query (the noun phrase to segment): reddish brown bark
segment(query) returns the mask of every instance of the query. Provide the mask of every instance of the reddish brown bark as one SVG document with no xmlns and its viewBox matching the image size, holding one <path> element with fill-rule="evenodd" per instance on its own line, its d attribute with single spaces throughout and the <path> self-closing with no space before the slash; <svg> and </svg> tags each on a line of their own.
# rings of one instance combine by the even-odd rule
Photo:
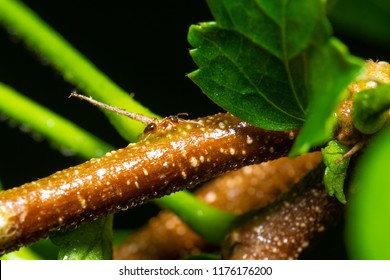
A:
<svg viewBox="0 0 390 280">
<path fill-rule="evenodd" d="M 321 152 L 316 152 L 293 159 L 283 158 L 265 163 L 247 166 L 223 175 L 205 184 L 194 193 L 202 200 L 220 209 L 240 214 L 263 207 L 274 201 L 281 194 L 287 191 L 311 170 L 321 162 Z M 114 249 L 114 259 L 176 259 L 215 248 L 191 230 L 180 218 L 170 211 L 165 210 L 160 212 L 158 216 L 153 218 L 144 226 L 135 232 L 124 242 Z"/>
<path fill-rule="evenodd" d="M 140 203 L 198 184 L 220 174 L 249 164 L 261 162 L 281 157 L 288 152 L 295 137 L 295 132 L 270 132 L 252 126 L 228 114 L 218 114 L 213 116 L 187 121 L 175 118 L 167 118 L 161 121 L 155 121 L 155 126 L 148 126 L 148 131 L 140 142 L 110 153 L 99 159 L 94 159 L 82 164 L 56 173 L 46 178 L 0 193 L 0 255 L 49 235 L 51 230 L 60 228 L 64 229 L 115 212 L 133 207 Z"/>
<path fill-rule="evenodd" d="M 258 260 L 271 259 L 297 259 L 302 251 L 309 246 L 310 242 L 328 227 L 336 223 L 340 218 L 341 212 L 341 205 L 334 197 L 330 197 L 322 184 L 318 184 L 313 188 L 306 188 L 303 190 L 298 189 L 293 191 L 286 199 L 279 202 L 265 211 L 261 212 L 248 220 L 236 228 L 228 235 L 223 247 L 223 257 L 226 259 L 254 259 Z"/>
</svg>

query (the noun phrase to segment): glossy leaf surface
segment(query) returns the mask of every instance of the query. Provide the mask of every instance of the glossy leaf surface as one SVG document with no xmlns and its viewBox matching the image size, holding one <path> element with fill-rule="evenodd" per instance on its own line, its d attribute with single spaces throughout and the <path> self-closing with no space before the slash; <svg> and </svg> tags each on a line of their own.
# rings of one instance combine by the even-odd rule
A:
<svg viewBox="0 0 390 280">
<path fill-rule="evenodd" d="M 112 259 L 112 222 L 113 218 L 111 214 L 110 216 L 105 217 L 87 224 L 81 225 L 77 230 L 69 231 L 51 237 L 51 239 L 59 248 L 58 259 L 67 260 L 87 260 Z"/>
<path fill-rule="evenodd" d="M 199 69 L 188 75 L 210 98 L 224 109 L 253 124 L 268 130 L 282 130 L 302 127 L 307 119 L 306 131 L 295 147 L 294 155 L 305 152 L 314 145 L 325 142 L 330 137 L 333 128 L 331 115 L 340 98 L 342 92 L 348 84 L 357 74 L 361 66 L 361 61 L 351 57 L 343 45 L 331 36 L 330 27 L 325 15 L 324 1 L 272 1 L 250 0 L 234 1 L 230 0 L 218 1 L 211 0 L 207 2 L 216 21 L 191 26 L 188 37 L 190 44 L 195 48 L 190 52 Z"/>
</svg>

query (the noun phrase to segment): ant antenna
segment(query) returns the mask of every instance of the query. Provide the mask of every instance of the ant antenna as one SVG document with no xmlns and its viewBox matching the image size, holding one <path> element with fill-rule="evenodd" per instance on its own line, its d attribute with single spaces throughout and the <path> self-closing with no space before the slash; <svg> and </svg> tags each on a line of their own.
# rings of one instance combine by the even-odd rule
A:
<svg viewBox="0 0 390 280">
<path fill-rule="evenodd" d="M 90 103 L 95 106 L 111 111 L 118 114 L 126 116 L 131 119 L 138 121 L 146 125 L 147 126 L 151 124 L 155 123 L 156 119 L 145 116 L 140 114 L 129 112 L 123 109 L 118 108 L 95 100 L 91 97 L 88 97 L 77 93 L 77 92 L 73 91 L 70 95 L 69 98 L 71 97 L 75 97 L 86 101 Z"/>
</svg>

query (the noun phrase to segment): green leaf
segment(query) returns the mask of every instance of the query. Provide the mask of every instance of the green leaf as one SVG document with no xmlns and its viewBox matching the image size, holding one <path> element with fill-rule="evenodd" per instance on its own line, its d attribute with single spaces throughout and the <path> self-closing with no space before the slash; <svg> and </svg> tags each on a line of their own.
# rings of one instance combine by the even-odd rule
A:
<svg viewBox="0 0 390 280">
<path fill-rule="evenodd" d="M 112 259 L 112 238 L 113 240 L 112 223 L 113 219 L 111 214 L 107 217 L 82 225 L 76 230 L 59 233 L 51 237 L 52 242 L 59 247 L 58 259 L 67 260 L 91 260 Z"/>
<path fill-rule="evenodd" d="M 317 145 L 321 145 L 330 140 L 333 136 L 333 132 L 336 121 L 334 113 L 335 109 L 342 99 L 348 85 L 356 78 L 363 68 L 364 61 L 358 58 L 351 56 L 345 46 L 335 38 L 331 38 L 327 43 L 318 48 L 314 48 L 309 56 L 311 60 L 308 60 L 310 70 L 309 81 L 310 90 L 312 93 L 308 110 L 307 120 L 294 145 L 289 156 L 295 156 L 307 152 L 313 147 Z"/>
<path fill-rule="evenodd" d="M 349 148 L 341 144 L 336 141 L 332 140 L 328 144 L 322 151 L 323 161 L 326 167 L 324 174 L 324 184 L 327 191 L 329 195 L 334 196 L 342 203 L 346 203 L 346 199 L 343 191 L 344 187 L 344 182 L 347 174 L 347 170 L 349 165 L 349 158 L 345 159 L 338 163 L 337 160 L 341 159 L 344 154 L 348 152 Z"/>
<path fill-rule="evenodd" d="M 29 248 L 30 248 L 45 260 L 56 260 L 58 257 L 58 247 L 55 245 L 53 243 L 50 239 L 51 238 L 47 238 L 38 241 L 32 244 Z"/>
<path fill-rule="evenodd" d="M 390 137 L 390 128 L 387 128 L 371 141 L 360 159 L 354 175 L 352 194 L 349 200 L 349 206 L 347 214 L 347 239 L 348 249 L 352 258 L 357 259 L 379 259 L 386 260 L 390 259 L 390 244 L 389 240 L 390 234 L 390 220 L 389 216 L 390 210 L 390 174 L 389 169 L 390 147 L 389 143 Z"/>
<path fill-rule="evenodd" d="M 302 112 L 297 111 L 295 105 L 289 111 L 290 103 L 282 104 L 277 100 L 273 100 L 272 96 L 282 95 L 281 100 L 289 100 L 288 86 L 285 79 L 278 79 L 281 75 L 285 76 L 283 67 L 272 67 L 271 65 L 280 65 L 274 57 L 265 55 L 253 46 L 241 51 L 242 45 L 247 43 L 253 45 L 250 41 L 237 37 L 234 32 L 220 30 L 215 24 L 209 23 L 198 26 L 192 26 L 190 32 L 192 45 L 196 46 L 194 37 L 197 36 L 198 43 L 203 46 L 190 52 L 201 69 L 189 74 L 190 78 L 216 103 L 231 113 L 251 123 L 267 129 L 292 129 L 300 126 L 304 120 Z M 221 54 L 217 46 L 228 40 L 230 49 L 225 48 Z M 269 68 L 273 68 L 273 72 L 265 74 Z M 239 57 L 232 57 L 238 53 Z"/>
<path fill-rule="evenodd" d="M 358 75 L 364 61 L 351 57 L 344 46 L 331 36 L 330 27 L 325 15 L 325 1 L 317 0 L 288 1 L 284 0 L 271 1 L 253 0 L 209 0 L 208 4 L 216 21 L 191 26 L 188 37 L 189 42 L 195 48 L 190 52 L 199 69 L 188 75 L 211 99 L 225 109 L 246 121 L 265 129 L 278 130 L 301 128 L 306 120 L 305 126 L 292 152 L 293 156 L 308 151 L 312 146 L 325 143 L 332 135 L 333 125 L 332 114 L 342 95 L 343 90 Z"/>
<path fill-rule="evenodd" d="M 279 1 L 232 0 L 218 1 L 210 0 L 208 3 L 216 21 L 191 26 L 188 37 L 190 44 L 195 48 L 190 52 L 199 69 L 188 75 L 212 100 L 228 111 L 253 124 L 266 129 L 274 130 L 293 129 L 301 126 L 305 118 L 308 96 L 306 81 L 307 71 L 306 66 L 306 50 L 313 40 L 324 40 L 327 36 L 329 30 L 323 25 L 323 1 L 306 0 L 302 1 Z"/>
<path fill-rule="evenodd" d="M 305 49 L 312 39 L 317 23 L 322 20 L 323 1 L 303 0 L 298 2 L 294 1 L 278 0 L 274 1 L 260 0 L 243 0 L 239 1 L 235 0 L 207 0 L 208 4 L 213 15 L 218 25 L 222 28 L 230 30 L 235 30 L 243 36 L 249 39 L 260 47 L 265 49 L 273 55 L 282 60 L 288 59 L 293 57 Z M 304 18 L 300 18 L 303 12 L 307 14 Z M 289 29 L 294 27 L 294 31 Z"/>
<path fill-rule="evenodd" d="M 388 115 L 387 112 L 390 108 L 390 84 L 382 84 L 384 85 L 379 85 L 375 88 L 363 91 L 356 94 L 354 100 L 353 104 L 352 119 L 354 126 L 361 132 L 367 134 L 373 134 L 380 130 L 384 126 L 388 119 Z"/>
</svg>

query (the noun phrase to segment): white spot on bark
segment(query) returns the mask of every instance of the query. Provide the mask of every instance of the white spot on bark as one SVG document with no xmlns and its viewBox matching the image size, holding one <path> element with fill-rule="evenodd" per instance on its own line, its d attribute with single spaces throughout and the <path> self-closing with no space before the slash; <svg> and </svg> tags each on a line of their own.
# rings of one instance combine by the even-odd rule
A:
<svg viewBox="0 0 390 280">
<path fill-rule="evenodd" d="M 216 201 L 215 200 L 217 199 L 217 196 L 215 192 L 208 192 L 205 197 L 205 201 L 208 203 L 212 203 Z"/>
<path fill-rule="evenodd" d="M 101 180 L 102 178 L 106 173 L 108 171 L 104 168 L 100 168 L 102 169 L 97 170 L 96 174 L 98 175 Z"/>
<path fill-rule="evenodd" d="M 199 166 L 199 162 L 195 157 L 191 157 L 190 159 L 190 163 L 193 168 L 195 168 Z"/>
<path fill-rule="evenodd" d="M 77 194 L 78 200 L 79 201 L 82 208 L 85 209 L 87 205 L 86 202 L 86 201 L 82 196 L 78 195 Z"/>
<path fill-rule="evenodd" d="M 225 123 L 221 121 L 221 123 L 220 121 L 218 125 L 220 129 L 226 129 L 226 124 Z"/>
</svg>

